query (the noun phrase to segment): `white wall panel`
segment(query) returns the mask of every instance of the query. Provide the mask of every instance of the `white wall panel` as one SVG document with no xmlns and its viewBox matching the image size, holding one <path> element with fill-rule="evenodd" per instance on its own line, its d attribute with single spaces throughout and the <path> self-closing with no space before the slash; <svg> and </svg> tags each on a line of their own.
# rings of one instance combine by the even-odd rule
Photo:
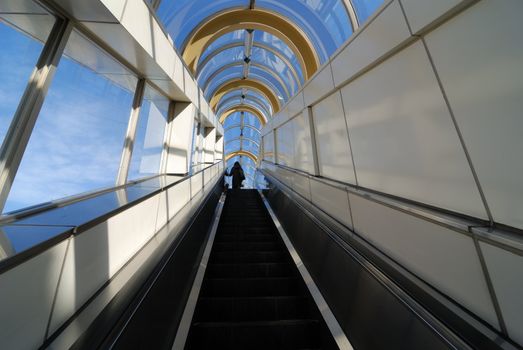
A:
<svg viewBox="0 0 523 350">
<path fill-rule="evenodd" d="M 155 232 L 158 232 L 161 228 L 167 224 L 168 218 L 168 203 L 167 194 L 165 190 L 158 195 L 159 198 L 158 203 L 158 208 L 155 228 Z"/>
<path fill-rule="evenodd" d="M 40 347 L 44 340 L 47 324 L 52 306 L 54 295 L 64 258 L 68 241 L 64 241 L 50 249 L 6 272 L 0 276 L 0 330 L 1 348 L 6 349 L 35 349 Z"/>
<path fill-rule="evenodd" d="M 172 129 L 168 146 L 167 173 L 184 174 L 189 171 L 189 165 L 192 142 L 192 132 L 194 125 L 194 116 L 196 112 L 195 105 L 181 102 L 175 104 L 175 118 L 169 124 Z"/>
<path fill-rule="evenodd" d="M 264 136 L 263 137 L 263 148 L 264 154 L 263 159 L 273 162 L 275 161 L 275 157 L 274 150 L 275 152 L 274 141 L 274 132 L 272 131 Z"/>
<path fill-rule="evenodd" d="M 313 107 L 313 117 L 318 153 L 318 157 L 321 175 L 327 177 L 349 183 L 356 184 L 351 152 L 347 131 L 346 122 L 343 111 L 340 93 L 337 92 L 323 100 Z"/>
<path fill-rule="evenodd" d="M 469 3 L 472 1 L 454 0 L 401 0 L 408 20 L 414 34 L 416 33 L 421 29 L 445 14 L 461 3 Z"/>
<path fill-rule="evenodd" d="M 151 22 L 150 17 L 151 16 L 148 6 L 142 1 L 128 1 L 125 6 L 121 21 L 120 21 L 135 39 L 147 52 L 150 56 L 154 57 L 153 48 L 153 39 Z"/>
<path fill-rule="evenodd" d="M 294 173 L 296 174 L 293 174 L 292 185 L 293 190 L 295 191 L 308 200 L 311 201 L 310 185 L 309 181 L 310 183 L 309 177 L 299 174 Z"/>
<path fill-rule="evenodd" d="M 311 132 L 308 118 L 303 112 L 296 117 L 292 121 L 294 132 L 294 140 L 295 168 L 312 174 L 314 173 L 314 164 L 312 146 Z"/>
<path fill-rule="evenodd" d="M 316 101 L 323 96 L 327 94 L 334 89 L 334 83 L 330 64 L 326 64 L 319 73 L 318 73 L 308 82 L 306 87 L 303 89 L 305 104 L 305 106 L 310 106 Z"/>
<path fill-rule="evenodd" d="M 294 97 L 287 105 L 289 117 L 291 118 L 302 112 L 305 107 L 304 101 L 304 97 L 303 92 L 298 92 Z"/>
<path fill-rule="evenodd" d="M 523 177 L 523 139 L 522 135 L 523 127 L 523 47 L 522 43 L 523 23 L 521 16 L 523 12 L 523 0 L 509 0 L 499 1 L 487 0 L 479 2 L 428 35 L 426 41 L 469 152 L 495 221 L 523 229 L 523 187 L 520 182 Z"/>
<path fill-rule="evenodd" d="M 342 89 L 357 176 L 359 185 L 413 200 L 478 217 L 487 218 L 478 190 L 454 125 L 423 46 L 421 42 L 418 42 L 389 59 Z"/>
<path fill-rule="evenodd" d="M 153 38 L 153 56 L 156 61 L 169 77 L 171 77 L 174 75 L 175 63 L 175 58 L 177 55 L 171 43 L 168 39 L 158 23 L 155 20 L 150 22 L 152 28 Z"/>
<path fill-rule="evenodd" d="M 168 189 L 167 192 L 169 219 L 172 219 L 173 216 L 190 201 L 191 193 L 190 184 L 190 180 L 188 179 L 183 181 Z"/>
<path fill-rule="evenodd" d="M 363 198 L 356 195 L 349 194 L 355 232 L 364 237 L 413 273 L 499 329 L 495 312 L 472 238 L 460 233 L 415 217 Z"/>
<path fill-rule="evenodd" d="M 316 180 L 312 179 L 310 180 L 311 194 L 311 201 L 325 212 L 351 229 L 353 226 L 350 210 L 348 195 L 346 191 L 326 184 Z"/>
<path fill-rule="evenodd" d="M 360 33 L 333 59 L 332 64 L 335 85 L 338 86 L 375 61 L 392 50 L 410 37 L 410 33 L 400 6 L 397 0 L 390 5 Z"/>
<path fill-rule="evenodd" d="M 502 313 L 510 337 L 517 341 L 522 346 L 523 344 L 523 256 L 512 253 L 486 243 L 481 242 L 480 244 L 494 288 Z"/>
<path fill-rule="evenodd" d="M 194 175 L 190 178 L 191 190 L 191 198 L 195 197 L 197 193 L 198 193 L 202 190 L 203 186 L 203 171 L 199 173 Z"/>
<path fill-rule="evenodd" d="M 293 123 L 290 121 L 279 127 L 276 131 L 276 151 L 277 153 L 276 158 L 278 164 L 285 165 L 291 167 L 295 167 L 294 156 L 294 134 Z"/>
<path fill-rule="evenodd" d="M 199 101 L 198 88 L 196 83 L 189 72 L 185 67 L 184 69 L 184 91 L 186 95 L 195 106 L 199 106 Z"/>
<path fill-rule="evenodd" d="M 58 328 L 70 317 L 145 244 L 155 233 L 156 216 L 158 209 L 159 194 L 137 205 L 80 234 L 73 237 L 68 250 L 56 297 L 56 301 L 50 325 L 50 334 Z"/>
</svg>

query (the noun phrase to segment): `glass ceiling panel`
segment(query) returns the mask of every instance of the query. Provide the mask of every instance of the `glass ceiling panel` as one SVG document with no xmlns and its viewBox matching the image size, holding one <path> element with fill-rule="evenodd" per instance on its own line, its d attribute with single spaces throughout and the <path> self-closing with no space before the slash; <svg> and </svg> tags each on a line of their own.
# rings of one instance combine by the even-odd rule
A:
<svg viewBox="0 0 523 350">
<path fill-rule="evenodd" d="M 209 100 L 211 99 L 212 95 L 217 89 L 221 85 L 227 81 L 234 78 L 239 79 L 243 76 L 243 66 L 237 66 L 226 69 L 215 76 L 215 77 L 206 88 L 204 91 L 205 97 Z"/>
<path fill-rule="evenodd" d="M 258 154 L 259 150 L 259 145 L 249 140 L 243 139 L 242 142 L 242 149 L 252 153 L 254 154 Z"/>
<path fill-rule="evenodd" d="M 240 140 L 236 140 L 231 142 L 224 146 L 224 150 L 225 154 L 229 154 L 240 150 Z"/>
<path fill-rule="evenodd" d="M 200 70 L 198 73 L 198 82 L 201 86 L 207 81 L 209 77 L 221 67 L 233 62 L 243 61 L 244 55 L 244 47 L 240 46 L 225 50 L 215 56 L 206 63 L 205 66 L 200 66 Z"/>
<path fill-rule="evenodd" d="M 236 7 L 243 7 L 245 8 L 249 6 L 249 0 L 162 0 L 157 11 L 157 15 L 164 25 L 167 31 L 173 39 L 177 48 L 181 48 L 188 35 L 203 21 L 211 15 L 226 9 Z"/>
<path fill-rule="evenodd" d="M 224 34 L 211 43 L 208 47 L 204 52 L 201 57 L 202 60 L 205 59 L 205 53 L 211 53 L 217 49 L 225 45 L 235 42 L 241 42 L 243 43 L 245 39 L 245 35 L 246 31 L 242 29 L 228 33 Z"/>
<path fill-rule="evenodd" d="M 356 14 L 358 18 L 359 23 L 363 23 L 383 4 L 384 0 L 352 0 L 355 8 Z"/>
<path fill-rule="evenodd" d="M 225 131 L 224 136 L 226 141 L 239 137 L 241 134 L 241 129 L 240 127 L 236 127 Z"/>
<path fill-rule="evenodd" d="M 265 8 L 279 13 L 288 18 L 300 27 L 307 35 L 313 44 L 317 51 L 320 59 L 320 63 L 324 63 L 328 58 L 352 33 L 352 29 L 347 12 L 341 0 L 304 0 L 292 1 L 270 0 L 258 0 L 256 3 L 256 8 Z"/>
<path fill-rule="evenodd" d="M 244 113 L 244 124 L 253 126 L 254 127 L 259 130 L 261 130 L 261 123 L 258 118 L 253 115 L 250 113 Z"/>
<path fill-rule="evenodd" d="M 275 72 L 281 77 L 283 81 L 287 83 L 287 89 L 292 92 L 293 90 L 292 96 L 298 89 L 298 82 L 287 65 L 278 57 L 272 53 L 266 50 L 257 47 L 253 47 L 252 51 L 251 60 L 253 63 L 260 62 L 264 65 L 268 67 Z"/>
<path fill-rule="evenodd" d="M 240 124 L 241 122 L 241 114 L 238 112 L 234 112 L 236 113 L 232 113 L 225 121 L 223 126 L 225 127 L 223 128 L 227 128 L 233 125 Z"/>
<path fill-rule="evenodd" d="M 251 139 L 260 144 L 261 138 L 260 132 L 252 128 L 248 127 L 244 127 L 243 132 L 244 137 Z"/>
<path fill-rule="evenodd" d="M 249 78 L 254 78 L 263 81 L 268 82 L 272 87 L 276 88 L 279 93 L 277 96 L 281 101 L 287 101 L 291 97 L 291 93 L 287 87 L 286 87 L 285 83 L 282 79 L 278 79 L 278 75 L 269 73 L 269 72 L 257 66 L 251 65 L 249 72 Z"/>
</svg>

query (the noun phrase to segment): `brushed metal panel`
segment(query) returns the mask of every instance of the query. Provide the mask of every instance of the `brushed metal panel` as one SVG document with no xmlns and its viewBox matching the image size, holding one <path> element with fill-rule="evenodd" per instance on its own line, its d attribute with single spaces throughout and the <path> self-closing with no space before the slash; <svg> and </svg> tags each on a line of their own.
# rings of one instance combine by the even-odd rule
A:
<svg viewBox="0 0 523 350">
<path fill-rule="evenodd" d="M 470 1 L 458 0 L 440 0 L 436 1 L 430 0 L 401 0 L 408 20 L 414 34 L 448 12 L 461 3 L 471 2 Z"/>
<path fill-rule="evenodd" d="M 314 173 L 314 165 L 311 134 L 309 121 L 305 114 L 301 113 L 292 120 L 294 131 L 294 142 L 295 168 L 306 172 L 312 174 Z"/>
<path fill-rule="evenodd" d="M 523 257 L 483 242 L 480 244 L 489 272 L 503 316 L 510 337 L 516 341 L 523 346 L 523 298 L 521 297 L 523 294 Z"/>
<path fill-rule="evenodd" d="M 342 102 L 339 91 L 334 93 L 313 107 L 313 116 L 317 146 L 320 171 L 320 175 L 344 182 L 355 184 L 356 182 L 346 124 L 342 106 Z"/>
<path fill-rule="evenodd" d="M 0 277 L 0 325 L 0 336 L 2 349 L 37 349 L 43 343 L 55 293 L 68 241 L 64 241 L 50 249 L 4 273 Z"/>
<path fill-rule="evenodd" d="M 421 42 L 417 42 L 400 53 L 392 57 L 342 89 L 358 181 L 359 185 L 431 205 L 485 219 L 487 216 L 464 151 L 425 50 Z"/>
<path fill-rule="evenodd" d="M 398 1 L 395 1 L 390 5 L 375 19 L 358 34 L 333 60 L 331 64 L 333 71 L 335 86 L 339 86 L 376 60 L 386 54 L 406 40 L 410 37 L 410 32 Z"/>
<path fill-rule="evenodd" d="M 523 2 L 518 0 L 482 1 L 471 7 L 427 36 L 426 41 L 473 163 L 495 221 L 523 229 L 523 187 L 520 182 L 523 177 L 523 139 L 521 135 L 523 128 L 523 119 L 521 113 L 523 109 L 523 45 L 521 45 Z M 496 25 L 489 26 L 484 23 L 492 23 Z"/>
<path fill-rule="evenodd" d="M 349 194 L 355 231 L 416 275 L 482 318 L 493 326 L 499 329 L 497 319 L 480 263 L 472 238 L 460 233 L 379 204 L 356 195 Z"/>
<path fill-rule="evenodd" d="M 310 180 L 311 192 L 311 201 L 325 212 L 339 221 L 351 229 L 353 225 L 351 217 L 349 201 L 347 192 L 338 188 L 333 187 L 318 181 L 312 179 Z"/>
</svg>

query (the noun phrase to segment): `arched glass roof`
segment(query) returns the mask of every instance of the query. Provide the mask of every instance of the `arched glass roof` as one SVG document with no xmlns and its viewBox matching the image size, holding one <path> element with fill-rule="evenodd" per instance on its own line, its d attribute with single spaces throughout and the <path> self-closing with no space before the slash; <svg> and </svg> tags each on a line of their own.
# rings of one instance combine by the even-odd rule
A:
<svg viewBox="0 0 523 350">
<path fill-rule="evenodd" d="M 282 106 L 299 91 L 305 82 L 352 34 L 355 28 L 368 19 L 382 4 L 383 0 L 182 0 L 156 0 L 158 16 L 196 78 L 206 97 L 225 127 L 225 155 L 231 165 L 237 160 L 254 170 L 255 160 L 259 153 L 260 135 L 261 126 Z M 254 174 L 248 180 L 253 184 Z"/>
</svg>

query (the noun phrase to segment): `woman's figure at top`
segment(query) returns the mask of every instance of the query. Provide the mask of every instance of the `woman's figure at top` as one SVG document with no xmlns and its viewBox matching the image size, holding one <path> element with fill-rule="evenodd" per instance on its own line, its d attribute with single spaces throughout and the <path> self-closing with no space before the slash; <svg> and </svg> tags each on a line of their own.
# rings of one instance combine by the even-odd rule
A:
<svg viewBox="0 0 523 350">
<path fill-rule="evenodd" d="M 239 162 L 237 160 L 229 172 L 226 171 L 225 174 L 227 176 L 232 176 L 232 187 L 233 189 L 237 189 L 241 188 L 242 181 L 246 179 L 245 178 L 244 172 Z"/>
</svg>

